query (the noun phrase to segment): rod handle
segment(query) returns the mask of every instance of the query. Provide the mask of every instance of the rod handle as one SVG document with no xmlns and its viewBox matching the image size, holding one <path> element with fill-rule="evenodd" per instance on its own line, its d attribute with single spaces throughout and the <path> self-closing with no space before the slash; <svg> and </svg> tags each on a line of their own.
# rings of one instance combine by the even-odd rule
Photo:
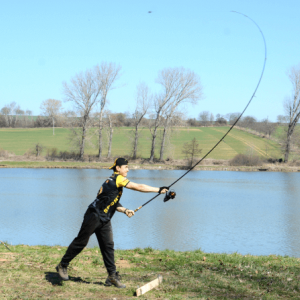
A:
<svg viewBox="0 0 300 300">
<path fill-rule="evenodd" d="M 139 207 L 138 208 L 133 211 L 136 212 L 143 207 L 141 206 Z"/>
</svg>

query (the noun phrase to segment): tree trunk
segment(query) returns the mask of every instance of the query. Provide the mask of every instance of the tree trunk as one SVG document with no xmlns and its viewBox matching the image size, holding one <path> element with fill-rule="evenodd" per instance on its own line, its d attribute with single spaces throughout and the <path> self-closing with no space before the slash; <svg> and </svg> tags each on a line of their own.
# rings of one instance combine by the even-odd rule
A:
<svg viewBox="0 0 300 300">
<path fill-rule="evenodd" d="M 135 137 L 134 142 L 133 155 L 133 159 L 136 159 L 137 158 L 137 154 L 138 138 L 138 125 L 136 125 L 135 128 Z"/>
<path fill-rule="evenodd" d="M 113 130 L 112 123 L 110 117 L 111 116 L 108 116 L 109 120 L 110 132 L 109 139 L 108 152 L 107 157 L 108 159 L 111 155 L 111 148 L 112 144 Z"/>
<path fill-rule="evenodd" d="M 289 158 L 290 148 L 291 140 L 291 136 L 293 132 L 293 130 L 290 123 L 287 133 L 287 137 L 285 151 L 284 159 L 285 163 L 287 163 Z"/>
<path fill-rule="evenodd" d="M 83 159 L 84 153 L 85 142 L 86 134 L 86 125 L 87 121 L 84 116 L 84 121 L 82 122 L 84 122 L 82 126 L 82 138 L 80 146 L 80 159 Z"/>
<path fill-rule="evenodd" d="M 164 152 L 165 148 L 164 149 L 165 145 L 165 140 L 167 133 L 167 131 L 169 127 L 169 122 L 170 120 L 168 116 L 167 119 L 166 119 L 164 128 L 162 140 L 161 144 L 160 155 L 160 161 L 164 160 L 163 159 Z"/>
<path fill-rule="evenodd" d="M 152 137 L 152 141 L 151 152 L 149 161 L 152 162 L 153 162 L 154 156 L 155 147 L 156 137 L 157 127 L 155 127 Z"/>
<path fill-rule="evenodd" d="M 103 146 L 102 141 L 102 137 L 103 121 L 103 110 L 102 108 L 100 112 L 99 123 L 99 147 L 98 158 L 101 159 L 102 155 L 102 148 Z"/>
<path fill-rule="evenodd" d="M 165 140 L 167 132 L 167 127 L 165 127 L 163 133 L 162 142 L 161 142 L 160 157 L 160 161 L 164 160 L 163 159 L 164 152 Z"/>
</svg>

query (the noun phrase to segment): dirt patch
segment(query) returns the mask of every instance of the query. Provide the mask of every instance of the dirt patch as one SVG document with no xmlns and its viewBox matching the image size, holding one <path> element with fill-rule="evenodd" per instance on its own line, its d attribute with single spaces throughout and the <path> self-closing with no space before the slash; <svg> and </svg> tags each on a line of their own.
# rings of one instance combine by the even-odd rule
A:
<svg viewBox="0 0 300 300">
<path fill-rule="evenodd" d="M 132 267 L 129 262 L 128 260 L 120 260 L 116 261 L 116 267 L 123 268 L 130 268 Z"/>
</svg>

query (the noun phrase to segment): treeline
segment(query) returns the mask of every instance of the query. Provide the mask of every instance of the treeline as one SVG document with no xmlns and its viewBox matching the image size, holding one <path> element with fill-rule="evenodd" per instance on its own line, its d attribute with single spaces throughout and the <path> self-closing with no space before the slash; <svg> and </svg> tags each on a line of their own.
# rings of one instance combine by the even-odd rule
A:
<svg viewBox="0 0 300 300">
<path fill-rule="evenodd" d="M 163 160 L 166 142 L 172 126 L 216 126 L 233 125 L 238 119 L 237 126 L 247 128 L 262 133 L 269 138 L 279 125 L 284 125 L 285 131 L 282 140 L 286 163 L 292 146 L 299 144 L 299 136 L 294 132 L 300 117 L 300 65 L 290 68 L 288 75 L 293 86 L 293 94 L 284 101 L 284 115 L 279 115 L 276 122 L 270 122 L 267 118 L 258 121 L 254 116 L 245 116 L 238 120 L 240 113 L 229 113 L 224 115 L 218 114 L 214 116 L 210 111 L 202 111 L 197 118 L 186 118 L 185 109 L 188 104 L 197 104 L 203 97 L 203 91 L 199 76 L 189 69 L 181 68 L 166 68 L 160 71 L 155 81 L 160 88 L 158 92 L 152 92 L 145 82 L 137 85 L 136 94 L 132 107 L 133 111 L 125 113 L 113 113 L 107 109 L 107 101 L 110 91 L 117 88 L 116 83 L 121 78 L 121 66 L 111 63 L 104 62 L 84 72 L 78 73 L 68 82 L 63 83 L 64 101 L 73 103 L 74 111 L 63 111 L 61 100 L 49 99 L 43 101 L 40 107 L 41 115 L 36 117 L 32 117 L 32 111 L 22 109 L 14 102 L 6 105 L 0 109 L 0 127 L 53 127 L 53 134 L 55 134 L 55 127 L 69 127 L 72 133 L 70 137 L 74 149 L 79 153 L 79 157 L 83 158 L 85 147 L 92 135 L 98 137 L 98 158 L 103 157 L 103 128 L 107 127 L 109 132 L 108 145 L 108 157 L 110 157 L 114 127 L 127 126 L 134 127 L 132 139 L 132 157 L 136 159 L 138 150 L 140 132 L 142 127 L 148 127 L 151 135 L 150 163 L 154 158 L 154 150 L 160 146 L 159 160 Z M 157 140 L 158 128 L 162 129 L 161 138 Z"/>
</svg>

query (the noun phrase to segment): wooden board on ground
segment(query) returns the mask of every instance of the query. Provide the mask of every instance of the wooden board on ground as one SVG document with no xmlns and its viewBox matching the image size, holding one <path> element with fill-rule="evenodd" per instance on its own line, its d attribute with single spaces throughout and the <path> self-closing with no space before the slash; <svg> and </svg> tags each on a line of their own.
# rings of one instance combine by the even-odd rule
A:
<svg viewBox="0 0 300 300">
<path fill-rule="evenodd" d="M 136 292 L 136 296 L 139 296 L 146 293 L 147 292 L 156 287 L 161 283 L 162 283 L 162 276 L 160 275 L 158 275 L 158 278 L 137 289 Z"/>
</svg>

